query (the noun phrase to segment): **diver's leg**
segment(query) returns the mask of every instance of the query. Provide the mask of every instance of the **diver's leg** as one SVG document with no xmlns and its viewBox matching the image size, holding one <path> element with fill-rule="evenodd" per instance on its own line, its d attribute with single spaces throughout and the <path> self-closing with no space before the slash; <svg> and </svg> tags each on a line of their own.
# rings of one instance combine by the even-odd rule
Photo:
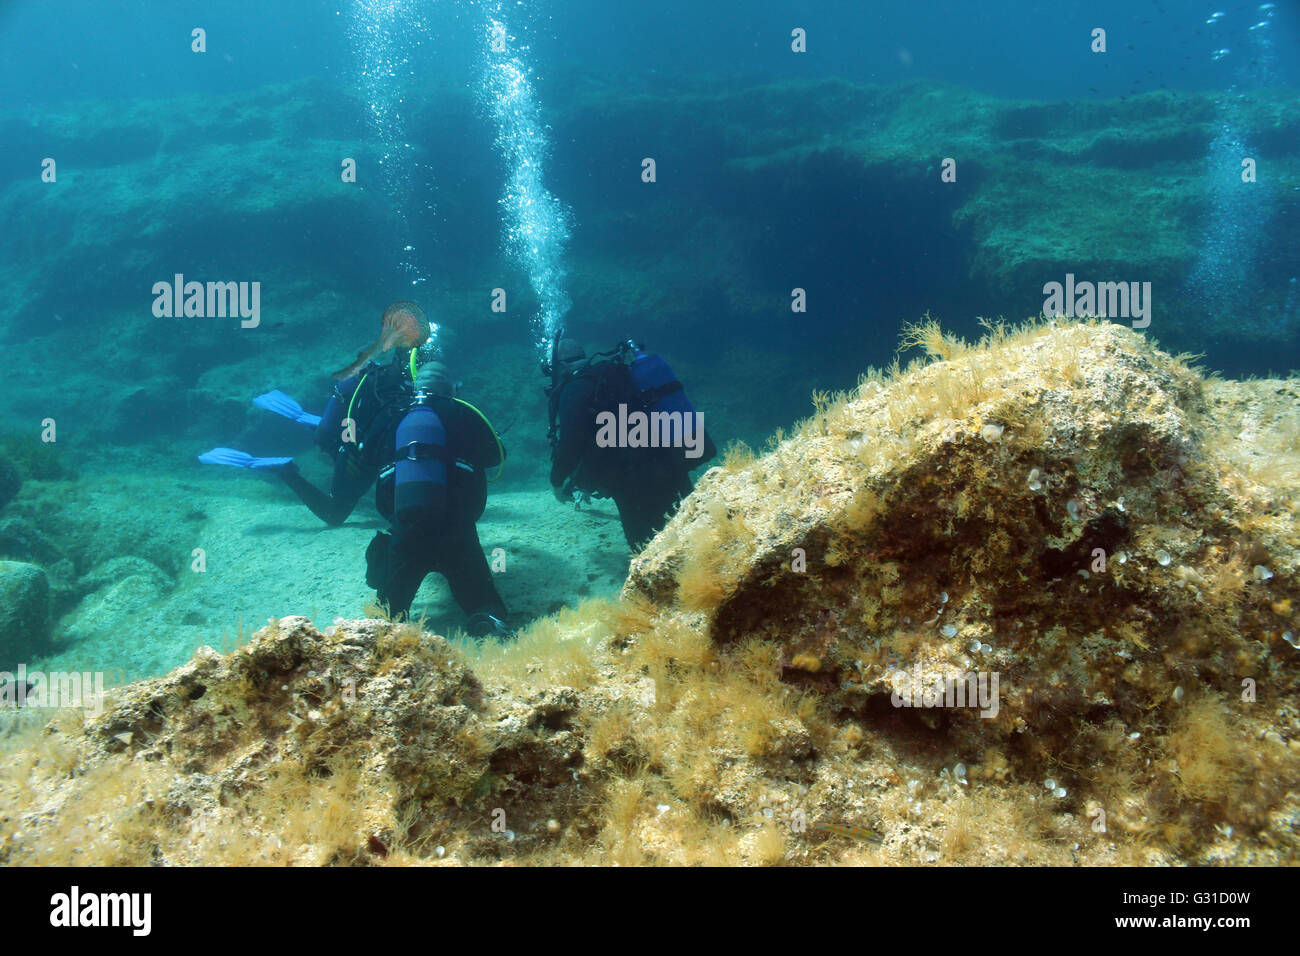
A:
<svg viewBox="0 0 1300 956">
<path fill-rule="evenodd" d="M 336 456 L 330 494 L 325 494 L 305 479 L 292 461 L 279 471 L 280 477 L 318 518 L 332 526 L 342 525 L 375 478 L 368 470 L 358 454 L 343 452 Z"/>
<path fill-rule="evenodd" d="M 467 615 L 489 614 L 503 621 L 507 612 L 497 590 L 473 522 L 448 529 L 441 539 L 437 569 L 446 579 L 454 599 Z"/>
<path fill-rule="evenodd" d="M 658 532 L 663 513 L 656 515 L 654 503 L 649 500 L 646 489 L 639 486 L 619 491 L 613 495 L 627 543 L 633 551 L 639 551 L 644 544 Z"/>
<path fill-rule="evenodd" d="M 669 514 L 675 510 L 680 500 L 692 491 L 690 476 L 673 461 L 648 461 L 643 469 L 626 477 L 625 487 L 614 496 L 627 540 L 634 551 L 639 550 L 665 526 Z"/>
<path fill-rule="evenodd" d="M 377 592 L 379 602 L 387 607 L 391 617 L 408 616 L 411 604 L 425 576 L 432 569 L 427 547 L 411 547 L 399 549 L 395 547 L 389 549 L 387 572 L 383 585 Z"/>
</svg>

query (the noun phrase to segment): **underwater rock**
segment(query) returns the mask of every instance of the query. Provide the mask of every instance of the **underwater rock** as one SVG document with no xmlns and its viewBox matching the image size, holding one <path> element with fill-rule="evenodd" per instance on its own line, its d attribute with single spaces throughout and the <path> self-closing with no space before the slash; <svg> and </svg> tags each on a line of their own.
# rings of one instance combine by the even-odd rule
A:
<svg viewBox="0 0 1300 956">
<path fill-rule="evenodd" d="M 819 411 L 767 454 L 714 467 L 634 563 L 619 602 L 593 602 L 532 624 L 514 643 L 455 646 L 410 624 L 341 620 L 321 633 L 302 617 L 276 621 L 226 657 L 205 648 L 168 676 L 115 689 L 102 715 L 62 714 L 0 765 L 0 861 L 52 863 L 868 863 L 1055 864 L 1285 863 L 1299 859 L 1300 657 L 1292 644 L 1300 553 L 1300 405 L 1297 382 L 1214 382 L 1119 325 L 995 327 L 973 347 L 923 324 L 907 336 L 938 361 L 867 376 L 851 394 L 813 397 Z"/>
<path fill-rule="evenodd" d="M 722 648 L 759 639 L 781 647 L 783 681 L 823 700 L 819 706 L 904 741 L 940 735 L 957 755 L 1014 754 L 1013 769 L 1030 778 L 1059 766 L 1083 768 L 1108 759 L 1122 729 L 1144 735 L 1187 719 L 1186 691 L 1196 687 L 1205 723 L 1234 723 L 1241 738 L 1293 722 L 1282 705 L 1256 705 L 1253 689 L 1266 682 L 1274 702 L 1296 694 L 1300 669 L 1281 640 L 1300 592 L 1295 465 L 1300 406 L 1282 383 L 1226 383 L 1239 402 L 1234 415 L 1215 384 L 1119 325 L 1087 324 L 1014 333 L 994 330 L 984 348 L 971 349 L 928 326 L 914 330 L 915 340 L 941 361 L 894 376 L 875 376 L 804 425 L 800 433 L 748 467 L 711 469 L 663 532 L 634 560 L 624 596 L 663 609 L 703 610 L 711 639 Z M 1219 788 L 1189 786 L 1185 769 L 1159 787 L 1249 803 L 1252 827 L 1266 826 L 1265 803 L 1284 800 L 1295 747 L 1254 757 L 1244 748 L 1218 760 L 1241 763 Z M 1242 444 L 1283 451 L 1245 470 Z M 1262 561 L 1276 574 L 1247 585 L 1247 570 Z M 980 436 L 989 421 L 1005 427 L 996 445 Z M 1139 830 L 1146 825 L 1128 811 L 1112 820 Z M 975 695 L 999 675 L 990 704 Z M 1248 798 L 1243 778 L 1258 773 Z"/>
<path fill-rule="evenodd" d="M 920 662 L 924 681 L 970 671 L 966 646 L 980 634 L 1017 678 L 994 721 L 974 720 L 970 731 L 986 744 L 992 731 L 1066 734 L 1082 719 L 1135 721 L 1165 699 L 1188 667 L 1219 691 L 1232 691 L 1247 672 L 1263 673 L 1278 625 L 1262 596 L 1223 589 L 1221 567 L 1262 552 L 1289 573 L 1270 588 L 1269 601 L 1298 598 L 1295 513 L 1264 526 L 1223 488 L 1230 462 L 1201 436 L 1206 410 L 1201 379 L 1182 362 L 1150 348 L 1141 337 L 1114 324 L 1039 330 L 991 349 L 963 352 L 890 382 L 871 382 L 770 455 L 741 471 L 711 470 L 666 529 L 634 561 L 626 591 L 661 605 L 689 602 L 693 592 L 713 593 L 709 629 L 720 644 L 763 633 L 787 646 L 789 659 L 810 648 L 821 660 L 814 684 L 848 685 L 843 704 L 893 690 L 893 672 L 881 665 L 892 648 L 907 668 Z M 989 421 L 1006 424 L 999 444 L 984 442 L 980 430 Z M 1165 570 L 1154 557 L 1161 543 L 1178 558 L 1178 569 Z M 1138 664 L 1118 671 L 1113 663 L 1120 651 L 1136 652 Z M 1042 476 L 1040 491 L 1025 479 L 1035 470 Z"/>
<path fill-rule="evenodd" d="M 20 562 L 50 564 L 61 560 L 62 556 L 58 549 L 47 540 L 46 536 L 27 519 L 6 516 L 0 519 L 0 555 Z"/>
<path fill-rule="evenodd" d="M 125 628 L 129 629 L 134 621 L 146 619 L 155 612 L 159 601 L 165 596 L 167 586 L 160 574 L 146 573 L 128 573 L 124 577 L 102 581 L 99 590 L 83 598 L 77 608 L 62 624 L 62 632 L 67 639 L 78 642 L 108 639 Z"/>
<path fill-rule="evenodd" d="M 0 561 L 0 669 L 10 669 L 45 651 L 49 632 L 49 585 L 45 572 L 39 566 L 13 561 Z"/>
<path fill-rule="evenodd" d="M 441 637 L 421 633 L 416 627 L 373 620 L 343 621 L 321 633 L 304 617 L 275 620 L 226 657 L 202 647 L 190 662 L 162 678 L 142 681 L 111 692 L 104 710 L 60 739 L 92 781 L 86 788 L 50 786 L 48 808 L 61 817 L 82 817 L 87 828 L 108 831 L 94 851 L 118 862 L 185 863 L 248 860 L 323 864 L 376 861 L 399 847 L 429 839 L 424 820 L 450 813 L 484 788 L 555 788 L 570 780 L 576 738 L 564 717 L 577 707 L 572 693 L 548 693 L 487 712 L 482 686 Z M 30 818 L 0 852 L 9 862 L 79 858 L 83 851 L 60 829 L 39 837 L 42 823 Z M 122 809 L 129 804 L 142 832 L 120 832 Z M 487 844 L 498 843 L 482 818 Z M 500 794 L 493 803 L 510 805 Z"/>
<path fill-rule="evenodd" d="M 77 583 L 83 594 L 89 594 L 114 583 L 122 581 L 129 577 L 138 576 L 144 579 L 156 592 L 164 592 L 170 588 L 173 582 L 160 568 L 145 559 L 132 555 L 112 558 L 96 566 L 80 578 Z"/>
</svg>

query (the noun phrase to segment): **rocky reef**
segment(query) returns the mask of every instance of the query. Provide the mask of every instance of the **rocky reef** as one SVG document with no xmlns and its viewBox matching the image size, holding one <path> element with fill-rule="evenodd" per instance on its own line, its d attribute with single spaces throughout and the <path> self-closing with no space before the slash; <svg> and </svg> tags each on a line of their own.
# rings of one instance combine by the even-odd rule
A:
<svg viewBox="0 0 1300 956">
<path fill-rule="evenodd" d="M 973 346 L 921 322 L 903 336 L 926 357 L 865 375 L 850 393 L 813 395 L 816 413 L 759 455 L 734 446 L 633 564 L 620 600 L 588 602 L 535 623 L 512 645 L 451 644 L 413 624 L 344 619 L 321 631 L 300 617 L 275 621 L 227 656 L 205 649 L 171 675 L 115 688 L 97 716 L 66 710 L 42 728 L 16 711 L 0 776 L 3 861 L 20 863 L 1213 864 L 1295 863 L 1300 819 L 1300 659 L 1292 610 L 1300 597 L 1300 382 L 1214 380 L 1130 330 L 1110 323 L 995 325 Z"/>
<path fill-rule="evenodd" d="M 740 84 L 694 79 L 602 77 L 579 73 L 556 78 L 546 90 L 554 133 L 553 190 L 573 206 L 577 229 L 570 254 L 573 333 L 609 339 L 635 334 L 656 343 L 692 343 L 674 351 L 722 429 L 747 436 L 771 429 L 813 381 L 847 381 L 874 356 L 843 316 L 876 316 L 884 327 L 929 308 L 946 319 L 1038 313 L 1046 281 L 1150 281 L 1154 303 L 1151 332 L 1229 368 L 1237 349 L 1269 348 L 1280 370 L 1298 365 L 1290 281 L 1297 273 L 1300 110 L 1291 90 L 1256 91 L 1236 98 L 1234 132 L 1261 163 L 1257 190 L 1269 238 L 1236 307 L 1211 314 L 1186 283 L 1217 217 L 1209 149 L 1222 125 L 1214 94 L 1155 92 L 1118 101 L 1048 103 L 1004 100 L 929 82 L 877 87 L 830 80 Z M 366 138 L 364 107 L 351 91 L 306 81 L 220 97 L 77 103 L 40 119 L 0 109 L 0 134 L 11 146 L 10 179 L 0 186 L 0 291 L 9 307 L 0 335 L 29 355 L 9 373 L 14 419 L 56 417 L 72 437 L 143 443 L 218 429 L 230 435 L 248 427 L 245 396 L 274 386 L 305 396 L 366 338 L 393 287 L 406 287 L 391 259 L 407 240 L 373 165 L 383 146 Z M 421 163 L 438 171 L 428 208 L 405 209 L 432 276 L 423 304 L 444 325 L 453 360 L 462 344 L 474 346 L 466 385 L 517 404 L 528 376 L 490 373 L 536 366 L 516 317 L 535 310 L 526 278 L 501 258 L 495 209 L 501 176 L 484 165 L 492 136 L 464 88 L 433 86 L 410 103 L 411 136 Z M 153 283 L 179 273 L 192 279 L 259 280 L 264 321 L 248 331 L 231 322 L 153 317 Z M 710 381 L 717 369 L 693 356 L 713 343 L 749 342 L 760 351 L 743 371 L 764 376 L 780 417 L 766 419 Z M 807 288 L 812 319 L 796 332 L 832 345 L 805 358 L 788 349 L 790 289 Z M 663 144 L 660 181 L 650 188 L 638 176 L 647 142 Z M 40 183 L 39 156 L 59 160 L 58 181 Z M 510 314 L 492 312 L 489 291 L 510 290 Z M 358 184 L 339 181 L 343 157 L 359 160 Z M 944 158 L 956 160 L 956 182 L 939 179 Z M 618 331 L 609 328 L 611 303 L 617 303 Z M 97 395 L 93 415 L 80 398 Z"/>
</svg>

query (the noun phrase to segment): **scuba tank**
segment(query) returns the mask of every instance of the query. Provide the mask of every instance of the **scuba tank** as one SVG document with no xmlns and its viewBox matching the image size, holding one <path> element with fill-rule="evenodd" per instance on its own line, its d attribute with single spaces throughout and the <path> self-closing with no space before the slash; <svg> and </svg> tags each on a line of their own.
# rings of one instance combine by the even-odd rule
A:
<svg viewBox="0 0 1300 956">
<path fill-rule="evenodd" d="M 398 425 L 395 435 L 395 465 L 393 511 L 395 519 L 407 510 L 426 509 L 441 514 L 447 506 L 448 452 L 445 426 L 437 413 L 418 399 Z"/>
<path fill-rule="evenodd" d="M 694 408 L 685 393 L 684 388 L 667 362 L 656 354 L 645 352 L 634 346 L 630 370 L 643 409 L 647 412 L 681 412 L 683 416 L 694 413 Z"/>
</svg>

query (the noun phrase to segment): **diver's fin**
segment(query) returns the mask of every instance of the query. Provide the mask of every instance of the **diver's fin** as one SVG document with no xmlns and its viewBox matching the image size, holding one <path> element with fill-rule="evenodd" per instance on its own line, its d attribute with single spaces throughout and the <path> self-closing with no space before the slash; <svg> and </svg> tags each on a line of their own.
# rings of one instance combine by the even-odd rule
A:
<svg viewBox="0 0 1300 956">
<path fill-rule="evenodd" d="M 304 411 L 300 405 L 292 398 L 279 390 L 273 390 L 257 397 L 252 401 L 256 406 L 280 415 L 291 420 L 313 428 L 319 425 L 321 417 Z"/>
<path fill-rule="evenodd" d="M 256 470 L 263 470 L 276 469 L 284 466 L 291 462 L 293 458 L 257 458 L 247 453 L 234 449 L 218 447 L 198 456 L 199 461 L 206 464 L 215 464 L 226 465 Z"/>
</svg>

